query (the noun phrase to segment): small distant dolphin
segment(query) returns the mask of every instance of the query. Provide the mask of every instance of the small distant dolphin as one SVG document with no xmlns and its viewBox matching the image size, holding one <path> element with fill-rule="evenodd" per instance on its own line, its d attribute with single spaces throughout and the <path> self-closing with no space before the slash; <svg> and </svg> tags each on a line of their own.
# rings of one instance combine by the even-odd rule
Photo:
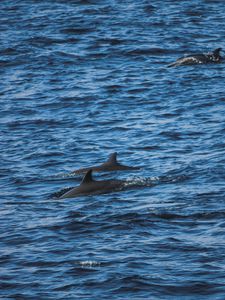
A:
<svg viewBox="0 0 225 300">
<path fill-rule="evenodd" d="M 70 174 L 83 174 L 87 172 L 87 171 L 91 169 L 96 172 L 116 171 L 129 170 L 137 170 L 141 168 L 137 167 L 127 166 L 120 164 L 117 160 L 117 154 L 116 152 L 111 154 L 106 162 L 102 164 L 79 169 L 71 172 Z"/>
<path fill-rule="evenodd" d="M 217 63 L 221 62 L 223 58 L 220 54 L 220 51 L 222 51 L 222 48 L 217 48 L 212 52 L 208 53 L 188 55 L 188 56 L 177 59 L 176 61 L 168 65 L 168 67 L 172 67 L 185 65 L 202 64 L 213 63 Z"/>
<path fill-rule="evenodd" d="M 92 178 L 92 169 L 89 169 L 83 178 L 81 183 L 79 186 L 72 188 L 68 191 L 62 194 L 58 199 L 71 198 L 85 195 L 89 195 L 107 193 L 120 190 L 124 187 L 125 181 L 119 180 L 105 180 L 97 181 Z"/>
</svg>

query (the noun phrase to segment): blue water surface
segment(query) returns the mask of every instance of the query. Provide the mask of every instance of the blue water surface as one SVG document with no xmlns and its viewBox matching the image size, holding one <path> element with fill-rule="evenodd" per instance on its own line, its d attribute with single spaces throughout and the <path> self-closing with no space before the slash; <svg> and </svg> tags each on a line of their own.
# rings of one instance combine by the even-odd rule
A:
<svg viewBox="0 0 225 300">
<path fill-rule="evenodd" d="M 1 0 L 0 5 L 0 70 L 1 74 L 0 103 L 0 137 L 1 161 L 0 168 L 1 190 L 0 229 L 0 298 L 9 300 L 62 299 L 148 299 L 152 300 L 191 299 L 225 299 L 225 141 L 225 64 L 198 65 L 167 69 L 168 64 L 187 54 L 211 51 L 219 47 L 225 48 L 225 6 L 223 1 L 207 0 L 173 1 L 93 0 L 44 0 Z M 140 183 L 140 188 L 100 195 L 93 195 L 62 200 L 52 199 L 52 194 L 65 188 L 78 185 L 81 179 L 65 175 L 76 169 L 101 163 L 113 152 L 118 152 L 118 159 L 122 164 L 141 166 L 141 171 L 117 172 L 110 174 L 94 174 L 96 180 L 111 178 L 128 180 Z"/>
</svg>

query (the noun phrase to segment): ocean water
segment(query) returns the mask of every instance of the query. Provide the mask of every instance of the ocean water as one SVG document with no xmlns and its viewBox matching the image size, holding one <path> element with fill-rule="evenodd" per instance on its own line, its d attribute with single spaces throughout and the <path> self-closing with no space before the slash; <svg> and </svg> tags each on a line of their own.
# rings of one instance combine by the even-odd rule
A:
<svg viewBox="0 0 225 300">
<path fill-rule="evenodd" d="M 0 171 L 1 189 L 0 228 L 0 299 L 44 299 L 148 299 L 152 300 L 177 299 L 221 299 L 225 299 L 225 148 L 225 64 L 199 65 L 167 69 L 168 64 L 186 54 L 212 51 L 219 47 L 224 47 L 225 27 L 225 7 L 223 1 L 207 0 L 173 1 L 91 0 L 70 1 L 2 0 L 0 4 L 0 73 L 0 146 L 1 160 Z M 140 171 L 93 174 L 97 181 L 107 178 L 123 179 L 140 184 L 139 188 L 99 195 L 93 195 L 61 200 L 54 199 L 51 195 L 65 188 L 78 185 L 81 178 L 66 175 L 77 168 L 103 163 L 112 152 L 117 152 L 120 163 L 141 167 Z"/>
</svg>

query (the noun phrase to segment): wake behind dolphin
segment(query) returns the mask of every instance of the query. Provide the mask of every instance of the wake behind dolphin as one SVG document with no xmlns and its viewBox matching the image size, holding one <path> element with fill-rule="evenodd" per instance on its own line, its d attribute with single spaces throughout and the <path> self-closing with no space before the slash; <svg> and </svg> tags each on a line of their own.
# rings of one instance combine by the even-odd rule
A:
<svg viewBox="0 0 225 300">
<path fill-rule="evenodd" d="M 213 52 L 198 54 L 189 55 L 178 59 L 174 62 L 168 65 L 168 67 L 173 67 L 187 65 L 199 64 L 218 63 L 222 61 L 223 59 L 224 58 L 220 55 L 220 51 L 222 51 L 222 48 L 218 48 L 213 51 Z"/>
</svg>

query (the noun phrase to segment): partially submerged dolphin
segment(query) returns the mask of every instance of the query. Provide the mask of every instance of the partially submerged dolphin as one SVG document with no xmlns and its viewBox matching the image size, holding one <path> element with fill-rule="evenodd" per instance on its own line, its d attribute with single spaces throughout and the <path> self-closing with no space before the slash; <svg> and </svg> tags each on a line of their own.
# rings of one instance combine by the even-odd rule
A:
<svg viewBox="0 0 225 300">
<path fill-rule="evenodd" d="M 168 67 L 172 67 L 186 65 L 201 64 L 214 63 L 218 63 L 222 61 L 223 59 L 224 58 L 220 55 L 220 51 L 222 51 L 222 48 L 218 48 L 213 51 L 214 52 L 207 53 L 188 55 L 188 56 L 177 59 L 176 61 L 168 65 Z"/>
<path fill-rule="evenodd" d="M 164 175 L 156 177 L 150 178 L 152 177 L 146 178 L 135 178 L 123 180 L 110 179 L 106 180 L 97 180 L 93 179 L 92 174 L 92 168 L 86 172 L 79 186 L 66 188 L 55 193 L 50 196 L 50 198 L 58 199 L 73 198 L 83 196 L 102 194 L 110 193 L 115 192 L 122 191 L 130 189 L 135 189 L 148 187 L 152 187 L 158 184 L 172 183 L 179 182 L 181 179 L 182 181 L 189 176 L 181 175 Z"/>
<path fill-rule="evenodd" d="M 70 173 L 73 174 L 83 174 L 87 172 L 87 171 L 91 169 L 96 172 L 116 171 L 129 170 L 136 170 L 140 169 L 139 167 L 127 166 L 120 164 L 117 160 L 117 152 L 111 154 L 106 162 L 102 164 L 79 169 L 72 172 Z"/>
<path fill-rule="evenodd" d="M 97 181 L 92 178 L 92 169 L 89 169 L 83 178 L 81 183 L 79 186 L 72 188 L 68 191 L 59 196 L 59 199 L 70 198 L 86 195 L 100 194 L 112 192 L 121 190 L 125 185 L 125 181 L 119 180 L 105 180 Z"/>
</svg>

